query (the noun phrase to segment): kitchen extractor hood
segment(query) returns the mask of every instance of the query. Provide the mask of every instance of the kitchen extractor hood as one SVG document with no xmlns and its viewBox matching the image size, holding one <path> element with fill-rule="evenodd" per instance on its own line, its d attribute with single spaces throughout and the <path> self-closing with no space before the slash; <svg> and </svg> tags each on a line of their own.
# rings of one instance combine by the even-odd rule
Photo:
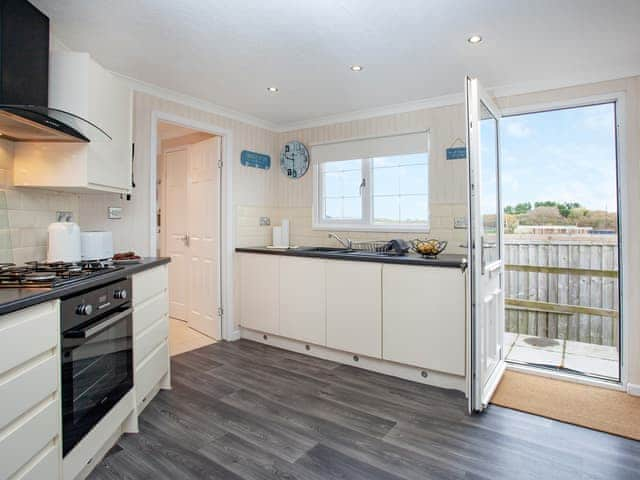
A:
<svg viewBox="0 0 640 480">
<path fill-rule="evenodd" d="M 26 0 L 0 0 L 0 137 L 19 142 L 67 142 L 84 143 L 92 141 L 111 141 L 110 136 L 96 125 L 72 113 L 48 107 L 49 69 L 49 18 Z"/>
</svg>

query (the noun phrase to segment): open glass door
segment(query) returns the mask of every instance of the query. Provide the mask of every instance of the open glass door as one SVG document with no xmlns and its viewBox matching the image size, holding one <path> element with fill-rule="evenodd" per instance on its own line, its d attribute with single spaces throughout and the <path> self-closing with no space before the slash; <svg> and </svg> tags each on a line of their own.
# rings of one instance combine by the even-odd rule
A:
<svg viewBox="0 0 640 480">
<path fill-rule="evenodd" d="M 495 103 L 482 89 L 477 79 L 466 77 L 466 107 L 468 158 L 469 239 L 469 272 L 467 338 L 467 381 L 469 405 L 469 413 L 482 411 L 488 404 L 505 370 L 503 350 L 504 322 L 503 232 L 502 209 L 500 205 L 500 193 L 499 168 L 500 164 L 499 131 L 500 113 Z"/>
</svg>

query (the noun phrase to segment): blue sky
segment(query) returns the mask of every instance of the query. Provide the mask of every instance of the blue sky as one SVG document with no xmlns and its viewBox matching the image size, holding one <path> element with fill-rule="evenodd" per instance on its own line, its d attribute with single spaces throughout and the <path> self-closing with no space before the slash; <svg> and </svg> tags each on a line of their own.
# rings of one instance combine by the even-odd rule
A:
<svg viewBox="0 0 640 480">
<path fill-rule="evenodd" d="M 564 202 L 578 202 L 589 209 L 617 211 L 616 198 L 615 112 L 614 103 L 502 118 L 501 130 L 503 205 L 514 205 L 521 202 L 552 200 Z"/>
</svg>

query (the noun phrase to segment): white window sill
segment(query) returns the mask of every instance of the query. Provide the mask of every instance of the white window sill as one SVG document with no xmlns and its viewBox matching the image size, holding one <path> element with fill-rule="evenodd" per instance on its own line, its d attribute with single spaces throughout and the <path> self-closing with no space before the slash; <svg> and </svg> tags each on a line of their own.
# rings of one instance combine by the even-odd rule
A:
<svg viewBox="0 0 640 480">
<path fill-rule="evenodd" d="M 338 232 L 343 231 L 349 232 L 353 231 L 366 232 L 386 232 L 409 233 L 430 233 L 430 227 L 423 225 L 418 226 L 396 225 L 368 225 L 358 224 L 336 223 L 333 224 L 317 223 L 312 224 L 312 230 L 330 231 L 334 231 Z"/>
</svg>

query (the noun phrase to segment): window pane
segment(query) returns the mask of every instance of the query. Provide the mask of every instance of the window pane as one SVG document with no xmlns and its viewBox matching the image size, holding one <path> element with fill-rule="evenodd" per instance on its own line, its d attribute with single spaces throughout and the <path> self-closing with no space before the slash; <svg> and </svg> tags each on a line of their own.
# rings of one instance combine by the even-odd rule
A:
<svg viewBox="0 0 640 480">
<path fill-rule="evenodd" d="M 498 211 L 498 155 L 497 132 L 497 121 L 485 105 L 481 102 L 480 137 L 480 166 L 481 174 L 480 205 L 482 218 L 484 242 L 483 248 L 483 257 L 485 264 L 489 264 L 499 259 L 499 242 L 497 225 Z"/>
<path fill-rule="evenodd" d="M 323 182 L 324 188 L 324 196 L 331 197 L 342 196 L 344 191 L 343 186 L 343 179 L 341 173 L 325 173 Z"/>
<path fill-rule="evenodd" d="M 372 159 L 373 181 L 373 215 L 375 223 L 393 224 L 428 224 L 428 154 L 424 154 L 402 155 L 376 158 Z"/>
<path fill-rule="evenodd" d="M 409 196 L 400 196 L 400 222 L 411 224 L 423 224 L 427 223 L 429 215 L 428 214 L 428 197 L 425 195 L 413 195 Z"/>
<path fill-rule="evenodd" d="M 346 171 L 342 173 L 343 183 L 343 196 L 355 196 L 360 197 L 360 186 L 362 182 L 362 175 L 360 170 L 355 171 Z"/>
<path fill-rule="evenodd" d="M 424 194 L 428 192 L 428 167 L 425 165 L 414 165 L 410 166 L 405 166 L 398 169 L 400 172 L 400 194 Z"/>
<path fill-rule="evenodd" d="M 360 219 L 362 216 L 362 202 L 360 197 L 345 197 L 343 201 L 343 218 L 348 219 Z"/>
<path fill-rule="evenodd" d="M 348 160 L 346 161 L 328 162 L 321 165 L 321 173 L 323 185 L 322 198 L 324 206 L 324 219 L 329 220 L 362 220 L 362 199 L 360 195 L 360 187 L 362 180 L 362 160 Z"/>
<path fill-rule="evenodd" d="M 330 219 L 338 219 L 342 218 L 342 198 L 326 198 L 325 201 L 325 218 Z"/>
<path fill-rule="evenodd" d="M 373 168 L 373 192 L 374 196 L 383 195 L 395 195 L 399 194 L 399 179 L 400 173 L 398 167 L 384 168 Z"/>
<path fill-rule="evenodd" d="M 399 197 L 395 196 L 391 196 L 387 197 L 374 197 L 373 205 L 374 207 L 374 222 L 386 224 L 391 223 L 399 223 L 400 219 L 399 210 Z"/>
</svg>

